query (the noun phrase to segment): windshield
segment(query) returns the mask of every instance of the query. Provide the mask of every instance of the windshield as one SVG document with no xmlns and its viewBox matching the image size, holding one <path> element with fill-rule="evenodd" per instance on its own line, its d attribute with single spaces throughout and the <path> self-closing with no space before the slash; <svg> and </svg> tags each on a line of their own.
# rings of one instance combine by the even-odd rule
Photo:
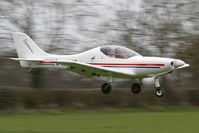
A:
<svg viewBox="0 0 199 133">
<path fill-rule="evenodd" d="M 108 45 L 106 46 L 102 46 L 100 49 L 101 52 L 110 57 L 125 59 L 135 56 L 141 56 L 141 55 L 134 51 L 125 47 L 112 45 Z"/>
</svg>

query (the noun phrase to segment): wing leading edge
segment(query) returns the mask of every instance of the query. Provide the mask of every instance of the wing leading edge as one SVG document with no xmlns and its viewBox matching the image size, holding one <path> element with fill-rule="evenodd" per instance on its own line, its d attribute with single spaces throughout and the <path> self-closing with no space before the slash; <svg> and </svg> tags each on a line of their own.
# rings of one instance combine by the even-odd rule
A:
<svg viewBox="0 0 199 133">
<path fill-rule="evenodd" d="M 106 68 L 101 66 L 92 65 L 90 64 L 84 63 L 73 61 L 58 60 L 54 60 L 56 61 L 52 61 L 58 63 L 65 66 L 69 66 L 68 69 L 68 70 L 78 73 L 82 75 L 93 76 L 108 76 L 112 75 L 114 77 L 128 77 L 126 78 L 132 77 L 134 76 L 134 72 L 132 70 L 131 72 L 129 71 L 127 72 L 115 69 Z"/>
</svg>

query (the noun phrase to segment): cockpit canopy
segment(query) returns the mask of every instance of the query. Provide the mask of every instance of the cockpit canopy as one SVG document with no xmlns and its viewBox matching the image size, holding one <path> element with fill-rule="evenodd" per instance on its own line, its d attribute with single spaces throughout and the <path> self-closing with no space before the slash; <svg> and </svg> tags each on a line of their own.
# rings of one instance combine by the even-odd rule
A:
<svg viewBox="0 0 199 133">
<path fill-rule="evenodd" d="M 108 45 L 106 46 L 102 46 L 100 49 L 101 52 L 110 57 L 117 58 L 125 59 L 135 56 L 141 56 L 141 55 L 134 51 L 128 48 L 120 46 L 112 45 Z"/>
</svg>

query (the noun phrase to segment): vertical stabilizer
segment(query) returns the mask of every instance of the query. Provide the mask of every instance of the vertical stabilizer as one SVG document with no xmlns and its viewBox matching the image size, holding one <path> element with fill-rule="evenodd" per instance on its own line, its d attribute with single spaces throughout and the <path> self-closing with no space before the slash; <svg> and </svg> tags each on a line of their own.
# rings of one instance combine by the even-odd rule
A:
<svg viewBox="0 0 199 133">
<path fill-rule="evenodd" d="M 44 56 L 48 55 L 47 53 L 40 49 L 34 41 L 27 35 L 23 33 L 17 32 L 16 32 L 12 33 L 12 34 L 14 41 L 17 51 L 17 53 L 20 59 L 21 58 L 31 58 Z"/>
</svg>

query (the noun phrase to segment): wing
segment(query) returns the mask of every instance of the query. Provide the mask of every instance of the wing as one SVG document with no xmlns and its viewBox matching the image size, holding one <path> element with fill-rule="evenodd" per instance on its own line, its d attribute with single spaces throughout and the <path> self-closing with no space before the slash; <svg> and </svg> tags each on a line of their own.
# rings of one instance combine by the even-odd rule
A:
<svg viewBox="0 0 199 133">
<path fill-rule="evenodd" d="M 71 71 L 75 72 L 82 75 L 89 76 L 103 76 L 108 77 L 106 76 L 112 75 L 113 77 L 120 78 L 131 78 L 136 75 L 135 74 L 133 71 L 124 71 L 124 70 L 122 71 L 118 69 L 105 68 L 105 67 L 100 66 L 92 65 L 85 63 L 78 62 L 74 61 L 57 60 L 54 61 L 52 61 L 62 65 L 67 66 L 69 67 L 67 69 Z"/>
<path fill-rule="evenodd" d="M 112 75 L 112 77 L 119 78 L 133 78 L 135 75 L 134 71 L 126 70 L 122 69 L 115 69 L 107 68 L 100 66 L 93 65 L 85 63 L 77 62 L 78 61 L 64 60 L 54 60 L 38 59 L 40 58 L 35 59 L 19 58 L 11 58 L 12 60 L 23 61 L 29 61 L 38 62 L 43 61 L 54 62 L 61 65 L 67 66 L 67 70 L 69 70 L 73 72 L 78 73 L 78 74 L 90 77 L 95 76 L 104 76 L 106 77 Z"/>
</svg>

